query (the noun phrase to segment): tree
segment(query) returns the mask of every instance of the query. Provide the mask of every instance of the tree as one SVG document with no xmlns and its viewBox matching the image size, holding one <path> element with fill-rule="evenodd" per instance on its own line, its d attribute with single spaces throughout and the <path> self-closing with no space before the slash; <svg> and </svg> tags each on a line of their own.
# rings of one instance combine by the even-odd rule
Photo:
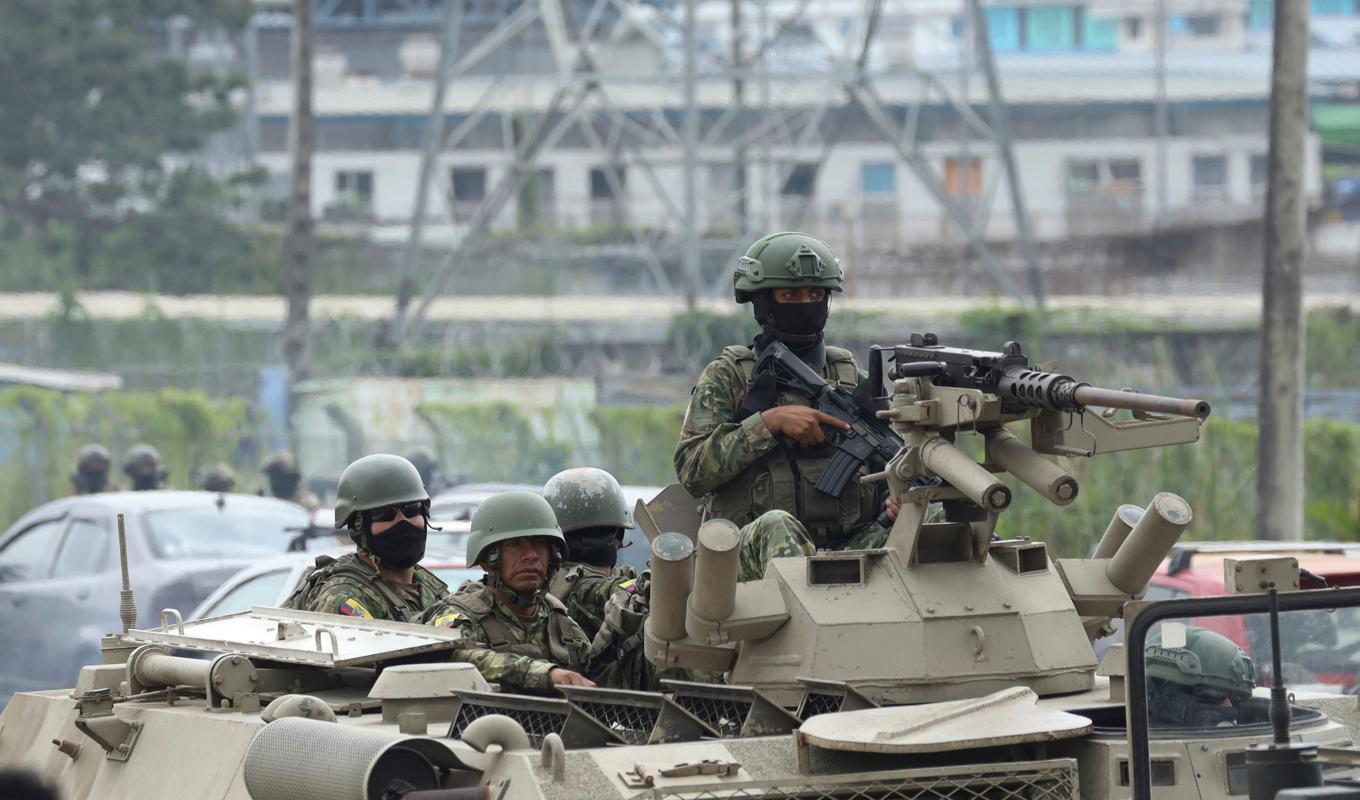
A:
<svg viewBox="0 0 1360 800">
<path fill-rule="evenodd" d="M 228 128 L 235 119 L 230 94 L 241 85 L 241 77 L 197 74 L 182 60 L 171 58 L 161 43 L 172 24 L 187 19 L 195 29 L 239 30 L 250 14 L 249 0 L 6 0 L 0 6 L 0 214 L 5 235 L 35 235 L 49 254 L 65 254 L 76 278 L 89 277 L 100 238 L 116 224 L 145 221 L 168 209 L 182 216 L 196 205 L 183 203 L 185 190 L 218 191 L 201 171 L 191 174 L 185 158 L 199 150 L 211 134 Z"/>
</svg>

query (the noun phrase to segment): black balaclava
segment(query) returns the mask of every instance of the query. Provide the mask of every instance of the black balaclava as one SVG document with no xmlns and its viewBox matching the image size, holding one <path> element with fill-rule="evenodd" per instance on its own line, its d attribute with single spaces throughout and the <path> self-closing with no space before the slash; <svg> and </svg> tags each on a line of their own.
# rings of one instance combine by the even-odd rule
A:
<svg viewBox="0 0 1360 800">
<path fill-rule="evenodd" d="M 286 471 L 277 470 L 268 473 L 271 495 L 277 498 L 291 498 L 297 490 L 300 483 L 300 474 Z"/>
<path fill-rule="evenodd" d="M 778 341 L 784 344 L 802 360 L 818 372 L 825 367 L 824 331 L 829 315 L 829 294 L 819 302 L 805 303 L 778 303 L 769 289 L 752 293 L 753 314 L 763 330 L 756 338 L 753 349 L 759 352 L 767 341 Z"/>
<path fill-rule="evenodd" d="M 79 491 L 86 493 L 97 493 L 103 491 L 108 483 L 108 471 L 89 471 L 78 469 L 71 476 L 72 481 Z"/>
<path fill-rule="evenodd" d="M 148 472 L 138 471 L 130 472 L 129 476 L 133 489 L 141 491 L 152 490 L 158 488 L 160 476 L 155 470 Z"/>
<path fill-rule="evenodd" d="M 412 567 L 418 563 L 425 553 L 427 533 L 426 526 L 416 526 L 407 519 L 403 519 L 380 534 L 373 534 L 370 529 L 367 535 L 367 550 L 385 566 L 400 570 Z"/>
<path fill-rule="evenodd" d="M 566 560 L 570 562 L 588 564 L 592 566 L 612 568 L 617 564 L 618 550 L 622 543 L 624 534 L 623 529 L 619 527 L 593 527 L 574 531 L 567 535 L 567 553 Z"/>
</svg>

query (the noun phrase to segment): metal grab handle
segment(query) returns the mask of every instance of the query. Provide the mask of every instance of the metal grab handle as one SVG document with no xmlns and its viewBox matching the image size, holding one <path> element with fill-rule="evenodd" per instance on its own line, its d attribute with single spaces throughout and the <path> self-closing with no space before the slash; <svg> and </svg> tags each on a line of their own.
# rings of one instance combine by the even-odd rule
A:
<svg viewBox="0 0 1360 800">
<path fill-rule="evenodd" d="M 327 635 L 330 640 L 331 647 L 330 651 L 331 655 L 338 657 L 338 641 L 335 633 L 331 629 L 323 628 L 317 628 L 314 637 L 315 649 L 319 652 L 326 652 L 322 649 L 321 640 L 323 634 Z"/>
<path fill-rule="evenodd" d="M 169 620 L 173 618 L 179 635 L 185 635 L 184 625 L 181 613 L 177 609 L 171 608 L 166 608 L 161 611 L 161 628 L 169 628 Z"/>
</svg>

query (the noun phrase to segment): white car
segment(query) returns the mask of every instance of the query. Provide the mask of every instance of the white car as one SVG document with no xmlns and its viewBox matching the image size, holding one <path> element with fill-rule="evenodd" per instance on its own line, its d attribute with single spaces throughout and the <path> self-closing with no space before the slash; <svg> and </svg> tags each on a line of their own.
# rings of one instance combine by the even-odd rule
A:
<svg viewBox="0 0 1360 800">
<path fill-rule="evenodd" d="M 249 610 L 253 606 L 278 607 L 292 594 L 314 563 L 317 552 L 297 552 L 262 560 L 235 573 L 199 604 L 188 618 L 196 619 L 226 615 Z M 468 580 L 480 579 L 482 570 L 464 564 L 468 525 L 464 522 L 437 523 L 444 531 L 431 531 L 425 556 L 420 563 L 446 583 L 452 591 Z M 352 552 L 352 548 L 336 548 L 325 553 L 334 557 Z"/>
</svg>

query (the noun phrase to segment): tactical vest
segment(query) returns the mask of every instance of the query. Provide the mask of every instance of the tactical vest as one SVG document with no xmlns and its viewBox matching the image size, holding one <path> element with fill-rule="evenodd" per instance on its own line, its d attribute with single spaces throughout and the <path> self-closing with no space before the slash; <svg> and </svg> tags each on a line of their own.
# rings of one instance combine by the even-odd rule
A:
<svg viewBox="0 0 1360 800">
<path fill-rule="evenodd" d="M 400 622 L 416 622 L 425 609 L 408 610 L 409 597 L 389 582 L 381 579 L 376 569 L 354 554 L 348 554 L 338 559 L 328 555 L 318 555 L 310 572 L 283 604 L 283 608 L 306 610 L 323 585 L 333 577 L 351 577 L 373 588 L 391 608 L 401 613 Z M 431 588 L 435 601 L 443 600 L 448 593 L 448 586 L 432 573 L 417 564 L 415 568 L 415 581 L 418 586 Z"/>
<path fill-rule="evenodd" d="M 546 657 L 536 645 L 516 642 L 512 636 L 509 623 L 495 613 L 490 589 L 480 583 L 471 582 L 446 599 L 446 605 L 459 609 L 466 618 L 479 625 L 485 631 L 488 641 L 483 643 L 491 650 L 541 659 Z M 543 595 L 539 601 L 546 603 L 549 613 L 547 628 L 550 661 L 577 670 L 583 666 L 586 654 L 571 646 L 573 623 L 564 605 L 552 595 Z"/>
<path fill-rule="evenodd" d="M 547 592 L 566 606 L 571 596 L 580 584 L 580 580 L 590 571 L 608 577 L 608 572 L 602 569 L 578 563 L 564 566 L 556 571 Z"/>
<path fill-rule="evenodd" d="M 840 497 L 831 497 L 817 490 L 815 485 L 836 451 L 829 446 L 813 450 L 794 448 L 782 442 L 780 446 L 746 468 L 738 476 L 719 487 L 704 499 L 709 515 L 724 518 L 742 527 L 769 510 L 785 510 L 801 521 L 816 544 L 825 547 L 873 520 L 878 512 L 878 487 L 861 485 L 857 478 L 866 472 L 862 467 L 848 483 Z M 851 392 L 859 383 L 858 370 L 851 351 L 827 345 L 825 376 Z M 757 358 L 751 347 L 730 345 L 722 350 L 719 360 L 741 373 L 749 389 Z M 811 406 L 811 400 L 796 393 L 780 390 L 777 405 Z"/>
</svg>

